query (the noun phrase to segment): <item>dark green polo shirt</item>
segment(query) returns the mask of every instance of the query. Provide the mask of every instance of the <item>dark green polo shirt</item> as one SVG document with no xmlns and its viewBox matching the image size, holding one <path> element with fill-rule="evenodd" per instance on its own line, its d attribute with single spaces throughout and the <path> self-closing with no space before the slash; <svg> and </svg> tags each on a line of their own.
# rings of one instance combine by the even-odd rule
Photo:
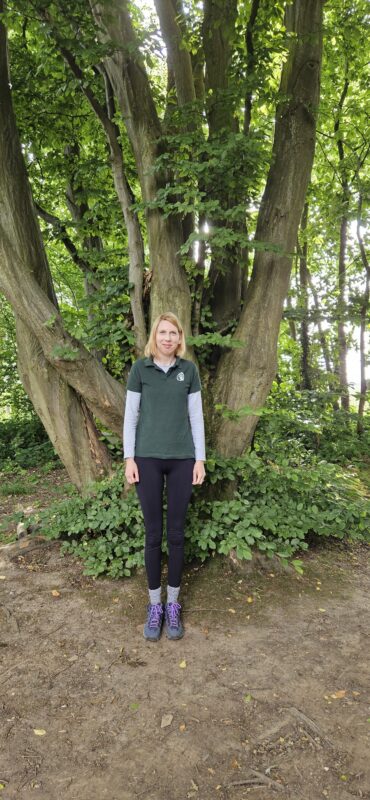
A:
<svg viewBox="0 0 370 800">
<path fill-rule="evenodd" d="M 140 412 L 135 441 L 135 455 L 145 457 L 170 458 L 195 458 L 194 446 L 188 414 L 188 394 L 200 391 L 201 387 L 197 369 L 192 361 L 177 357 L 175 363 L 166 373 L 153 363 L 152 358 L 142 358 L 134 363 L 130 372 L 127 385 L 128 390 L 141 393 Z"/>
</svg>

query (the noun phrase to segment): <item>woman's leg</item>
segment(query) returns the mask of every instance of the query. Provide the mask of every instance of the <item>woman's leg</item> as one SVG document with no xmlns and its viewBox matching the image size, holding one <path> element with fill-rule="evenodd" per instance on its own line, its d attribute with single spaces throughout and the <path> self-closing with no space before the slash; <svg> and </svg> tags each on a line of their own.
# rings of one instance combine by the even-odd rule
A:
<svg viewBox="0 0 370 800">
<path fill-rule="evenodd" d="M 153 458 L 135 457 L 139 472 L 139 482 L 135 484 L 143 513 L 146 533 L 145 542 L 145 564 L 149 589 L 157 590 L 161 583 L 161 547 L 163 528 L 163 487 L 164 483 L 163 460 Z"/>
<path fill-rule="evenodd" d="M 168 561 L 168 586 L 173 587 L 180 587 L 184 558 L 184 533 L 186 513 L 192 490 L 194 459 L 171 459 L 166 462 L 167 482 L 167 536 L 169 552 Z"/>
</svg>

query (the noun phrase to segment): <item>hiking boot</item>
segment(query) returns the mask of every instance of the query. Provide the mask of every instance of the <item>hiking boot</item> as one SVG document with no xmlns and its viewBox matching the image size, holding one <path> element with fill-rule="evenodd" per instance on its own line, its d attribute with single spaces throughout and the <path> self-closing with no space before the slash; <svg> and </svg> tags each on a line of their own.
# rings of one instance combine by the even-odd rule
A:
<svg viewBox="0 0 370 800">
<path fill-rule="evenodd" d="M 164 612 L 162 603 L 158 604 L 148 604 L 147 609 L 147 619 L 144 628 L 143 634 L 145 639 L 151 641 L 158 641 L 160 637 Z"/>
<path fill-rule="evenodd" d="M 167 603 L 165 606 L 165 632 L 168 639 L 179 639 L 183 637 L 184 633 L 184 629 L 181 620 L 181 604 L 177 603 Z"/>
</svg>

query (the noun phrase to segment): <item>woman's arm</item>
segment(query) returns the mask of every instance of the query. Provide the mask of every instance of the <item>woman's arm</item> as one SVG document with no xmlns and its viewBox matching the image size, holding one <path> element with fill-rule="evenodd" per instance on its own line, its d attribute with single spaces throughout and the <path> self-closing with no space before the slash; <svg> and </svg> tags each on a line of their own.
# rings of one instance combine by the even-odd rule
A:
<svg viewBox="0 0 370 800">
<path fill-rule="evenodd" d="M 124 457 L 126 461 L 126 468 L 125 473 L 128 483 L 139 482 L 138 468 L 134 459 L 135 451 L 136 430 L 140 413 L 141 393 L 127 390 L 123 429 Z"/>
<path fill-rule="evenodd" d="M 199 391 L 188 394 L 188 412 L 195 452 L 195 462 L 193 474 L 193 483 L 194 485 L 203 483 L 205 476 L 205 470 L 204 466 L 205 458 L 205 443 L 204 420 L 203 416 L 201 392 Z"/>
</svg>

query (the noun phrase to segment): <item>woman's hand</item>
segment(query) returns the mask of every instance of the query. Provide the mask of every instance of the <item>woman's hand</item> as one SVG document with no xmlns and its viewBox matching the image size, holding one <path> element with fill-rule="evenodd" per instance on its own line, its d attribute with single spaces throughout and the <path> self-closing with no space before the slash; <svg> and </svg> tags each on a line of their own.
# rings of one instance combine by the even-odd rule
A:
<svg viewBox="0 0 370 800">
<path fill-rule="evenodd" d="M 137 465 L 134 459 L 130 457 L 126 459 L 126 463 L 125 476 L 128 483 L 132 484 L 139 481 L 139 473 Z"/>
<path fill-rule="evenodd" d="M 205 478 L 205 471 L 204 462 L 199 460 L 195 462 L 193 470 L 193 482 L 192 480 L 193 485 L 198 485 L 202 484 Z"/>
</svg>

